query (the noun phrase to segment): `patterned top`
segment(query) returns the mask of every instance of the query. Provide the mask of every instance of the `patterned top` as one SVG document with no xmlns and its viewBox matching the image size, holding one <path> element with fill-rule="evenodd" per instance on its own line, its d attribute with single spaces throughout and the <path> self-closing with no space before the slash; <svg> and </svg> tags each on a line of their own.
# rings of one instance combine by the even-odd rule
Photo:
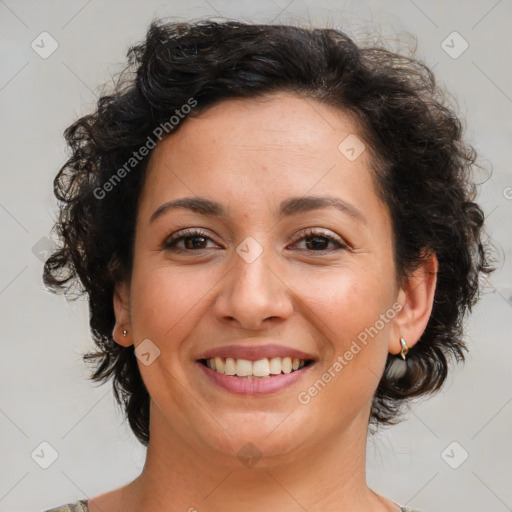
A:
<svg viewBox="0 0 512 512">
<path fill-rule="evenodd" d="M 68 504 L 55 508 L 45 511 L 46 512 L 88 512 L 87 501 L 81 500 L 74 504 Z M 401 512 L 419 512 L 419 511 L 405 507 L 401 507 Z"/>
<path fill-rule="evenodd" d="M 46 512 L 88 512 L 87 500 L 83 501 L 81 500 L 73 504 L 68 504 L 64 505 L 45 511 Z"/>
</svg>

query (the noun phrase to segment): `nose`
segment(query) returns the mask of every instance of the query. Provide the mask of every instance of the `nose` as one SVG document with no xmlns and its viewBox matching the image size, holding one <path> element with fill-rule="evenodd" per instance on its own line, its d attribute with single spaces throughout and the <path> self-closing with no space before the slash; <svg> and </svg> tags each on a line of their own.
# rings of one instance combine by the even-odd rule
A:
<svg viewBox="0 0 512 512">
<path fill-rule="evenodd" d="M 222 282 L 221 288 L 214 305 L 214 315 L 219 321 L 230 323 L 236 327 L 251 330 L 259 330 L 267 328 L 273 323 L 278 323 L 290 317 L 293 312 L 292 296 L 291 291 L 285 283 L 274 265 L 270 268 L 271 258 L 265 250 L 256 260 L 249 263 L 237 254 L 234 255 L 234 264 L 230 271 L 226 274 Z"/>
</svg>

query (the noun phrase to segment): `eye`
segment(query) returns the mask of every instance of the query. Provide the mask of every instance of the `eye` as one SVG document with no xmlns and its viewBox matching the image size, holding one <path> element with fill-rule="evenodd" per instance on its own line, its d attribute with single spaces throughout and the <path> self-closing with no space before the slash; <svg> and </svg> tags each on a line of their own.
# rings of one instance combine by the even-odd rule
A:
<svg viewBox="0 0 512 512">
<path fill-rule="evenodd" d="M 161 246 L 161 250 L 170 250 L 174 252 L 199 252 L 208 249 L 207 245 L 209 240 L 213 242 L 206 232 L 196 229 L 186 229 L 177 232 L 165 239 Z M 295 247 L 300 242 L 304 242 L 305 247 L 299 247 L 298 250 L 302 250 L 319 253 L 331 252 L 339 250 L 348 249 L 348 247 L 340 238 L 328 235 L 317 229 L 309 228 L 300 232 L 294 243 Z M 329 244 L 334 245 L 334 247 L 329 248 Z M 218 249 L 218 244 L 214 246 Z"/>
<path fill-rule="evenodd" d="M 191 251 L 198 252 L 206 249 L 207 241 L 212 239 L 204 232 L 196 229 L 186 229 L 173 234 L 162 243 L 161 249 L 166 250 L 171 250 L 175 252 L 187 252 Z M 183 245 L 181 246 L 177 245 L 183 241 Z"/>
<path fill-rule="evenodd" d="M 328 235 L 321 231 L 313 228 L 309 228 L 301 232 L 294 245 L 297 245 L 297 242 L 305 241 L 305 248 L 299 248 L 299 250 L 306 250 L 312 252 L 331 252 L 349 248 L 340 238 Z M 328 247 L 331 242 L 336 247 L 329 249 Z"/>
</svg>

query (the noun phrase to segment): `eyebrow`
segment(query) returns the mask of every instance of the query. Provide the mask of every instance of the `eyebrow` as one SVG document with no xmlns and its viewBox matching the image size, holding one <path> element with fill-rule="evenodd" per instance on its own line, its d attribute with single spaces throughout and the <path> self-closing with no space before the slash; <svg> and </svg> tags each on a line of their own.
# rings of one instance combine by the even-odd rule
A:
<svg viewBox="0 0 512 512">
<path fill-rule="evenodd" d="M 334 196 L 304 196 L 302 197 L 291 197 L 281 202 L 278 216 L 281 218 L 300 214 L 323 208 L 335 208 L 367 225 L 367 220 L 359 209 L 338 197 Z M 185 197 L 166 202 L 158 207 L 151 216 L 149 222 L 150 224 L 167 211 L 181 208 L 190 210 L 203 215 L 215 217 L 221 217 L 226 215 L 226 209 L 219 203 L 203 197 Z"/>
</svg>

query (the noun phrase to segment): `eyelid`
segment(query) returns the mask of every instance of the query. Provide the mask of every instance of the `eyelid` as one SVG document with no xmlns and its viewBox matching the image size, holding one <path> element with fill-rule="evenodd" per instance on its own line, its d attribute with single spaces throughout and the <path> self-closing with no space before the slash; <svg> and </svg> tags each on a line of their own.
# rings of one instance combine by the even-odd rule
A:
<svg viewBox="0 0 512 512">
<path fill-rule="evenodd" d="M 300 241 L 305 238 L 318 236 L 323 237 L 338 244 L 338 249 L 351 249 L 351 247 L 346 240 L 341 237 L 335 233 L 320 227 L 309 227 L 301 230 L 295 234 L 292 243 L 294 244 Z M 332 252 L 333 250 L 326 249 L 322 251 L 309 251 L 318 253 L 327 252 Z"/>
<path fill-rule="evenodd" d="M 190 228 L 184 228 L 174 232 L 170 235 L 164 238 L 164 239 L 160 246 L 160 250 L 167 250 L 171 249 L 171 245 L 172 243 L 184 238 L 191 238 L 195 236 L 202 236 L 211 240 L 216 243 L 207 231 L 206 231 L 201 228 L 197 228 L 194 227 Z M 195 251 L 184 249 L 177 248 L 176 251 L 189 252 L 198 252 L 205 249 L 200 249 Z"/>
<path fill-rule="evenodd" d="M 304 228 L 300 230 L 295 234 L 295 238 L 300 236 L 302 237 L 306 235 L 310 236 L 321 235 L 330 238 L 334 239 L 339 242 L 343 244 L 343 239 L 333 232 L 324 228 L 312 226 L 313 227 Z"/>
</svg>

